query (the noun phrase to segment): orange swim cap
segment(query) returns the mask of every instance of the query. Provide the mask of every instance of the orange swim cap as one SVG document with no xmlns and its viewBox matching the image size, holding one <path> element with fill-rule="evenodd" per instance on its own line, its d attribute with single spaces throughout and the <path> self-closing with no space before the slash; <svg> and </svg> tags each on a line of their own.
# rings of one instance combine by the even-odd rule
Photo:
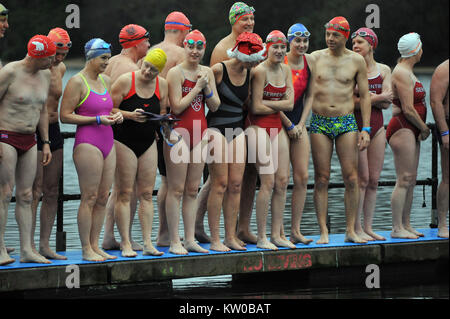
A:
<svg viewBox="0 0 450 319">
<path fill-rule="evenodd" d="M 130 48 L 136 46 L 143 41 L 144 41 L 149 38 L 149 34 L 147 30 L 141 26 L 134 24 L 129 24 L 122 28 L 119 35 L 119 41 L 121 45 L 124 49 Z"/>
<path fill-rule="evenodd" d="M 189 20 L 182 12 L 175 11 L 170 13 L 167 17 L 165 21 L 165 30 L 170 30 L 168 29 L 175 30 L 189 30 L 193 27 L 192 26 Z"/>
<path fill-rule="evenodd" d="M 63 29 L 58 27 L 53 29 L 49 32 L 48 36 L 55 44 L 58 50 L 59 49 L 67 50 L 71 48 L 72 44 L 70 37 L 66 30 Z"/>
<path fill-rule="evenodd" d="M 35 58 L 41 58 L 48 57 L 56 54 L 56 46 L 52 40 L 48 37 L 44 35 L 34 35 L 29 41 L 27 47 L 29 56 Z"/>
<path fill-rule="evenodd" d="M 350 27 L 349 23 L 346 18 L 339 16 L 340 17 L 336 17 L 331 20 L 326 24 L 325 25 L 326 30 L 329 31 L 336 31 L 342 34 L 347 39 L 349 38 L 350 34 Z"/>
</svg>

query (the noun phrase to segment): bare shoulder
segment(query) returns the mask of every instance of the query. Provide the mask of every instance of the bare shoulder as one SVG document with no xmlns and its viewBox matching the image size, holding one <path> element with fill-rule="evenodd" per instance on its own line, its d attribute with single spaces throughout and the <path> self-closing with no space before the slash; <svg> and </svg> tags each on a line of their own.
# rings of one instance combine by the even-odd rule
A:
<svg viewBox="0 0 450 319">
<path fill-rule="evenodd" d="M 159 86 L 165 88 L 169 87 L 168 86 L 167 80 L 161 76 L 158 75 Z"/>
<path fill-rule="evenodd" d="M 447 77 L 448 79 L 449 73 L 449 59 L 448 59 L 442 63 L 435 69 L 434 74 L 435 75 L 441 77 Z"/>
<path fill-rule="evenodd" d="M 390 67 L 388 65 L 380 63 L 377 63 L 378 66 L 380 70 L 380 72 L 383 78 L 384 78 L 389 75 L 390 75 L 392 71 Z"/>
<path fill-rule="evenodd" d="M 305 54 L 305 58 L 306 58 L 308 64 L 312 64 L 315 63 L 316 58 L 317 57 L 311 54 Z"/>
</svg>

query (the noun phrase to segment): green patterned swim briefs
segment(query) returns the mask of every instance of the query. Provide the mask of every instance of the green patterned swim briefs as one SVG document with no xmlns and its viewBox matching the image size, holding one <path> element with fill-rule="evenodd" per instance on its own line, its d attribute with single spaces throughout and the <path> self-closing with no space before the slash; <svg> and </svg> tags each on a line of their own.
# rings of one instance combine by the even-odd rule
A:
<svg viewBox="0 0 450 319">
<path fill-rule="evenodd" d="M 313 113 L 311 118 L 310 125 L 310 130 L 311 134 L 322 134 L 327 136 L 332 140 L 338 137 L 343 134 L 351 132 L 358 132 L 358 126 L 354 114 L 349 114 L 344 116 L 336 117 L 326 117 Z"/>
</svg>

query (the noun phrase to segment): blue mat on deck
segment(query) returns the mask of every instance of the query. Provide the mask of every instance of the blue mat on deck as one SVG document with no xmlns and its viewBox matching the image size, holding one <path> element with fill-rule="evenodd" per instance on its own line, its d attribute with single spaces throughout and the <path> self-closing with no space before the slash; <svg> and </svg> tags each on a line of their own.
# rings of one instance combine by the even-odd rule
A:
<svg viewBox="0 0 450 319">
<path fill-rule="evenodd" d="M 10 256 L 16 260 L 15 262 L 5 266 L 0 266 L 0 271 L 4 269 L 14 269 L 40 267 L 59 266 L 64 266 L 76 264 L 106 263 L 110 262 L 129 261 L 155 259 L 176 258 L 193 257 L 206 255 L 227 254 L 234 254 L 238 253 L 243 254 L 250 252 L 265 251 L 269 250 L 259 249 L 254 245 L 248 244 L 245 251 L 239 251 L 221 252 L 211 251 L 208 253 L 196 253 L 192 252 L 187 255 L 176 255 L 169 252 L 169 247 L 157 247 L 158 250 L 165 253 L 161 256 L 143 256 L 142 252 L 138 252 L 138 256 L 133 258 L 126 258 L 121 256 L 121 252 L 117 250 L 106 251 L 108 254 L 117 256 L 117 259 L 100 262 L 95 262 L 83 261 L 81 251 L 76 251 L 58 252 L 59 254 L 64 255 L 69 259 L 65 260 L 51 260 L 52 264 L 24 263 L 20 263 L 20 256 L 16 254 Z M 433 241 L 445 239 L 437 237 L 438 229 L 419 229 L 425 236 L 418 239 L 399 239 L 390 237 L 390 231 L 381 231 L 377 233 L 385 237 L 387 241 L 373 241 L 366 244 L 345 243 L 345 234 L 329 234 L 329 244 L 315 244 L 320 236 L 305 236 L 314 240 L 309 245 L 299 244 L 296 245 L 297 249 L 325 248 L 338 247 L 346 247 L 366 245 L 389 244 L 396 243 Z M 210 244 L 201 244 L 205 249 L 209 249 Z M 288 248 L 279 248 L 279 250 L 288 250 Z"/>
</svg>

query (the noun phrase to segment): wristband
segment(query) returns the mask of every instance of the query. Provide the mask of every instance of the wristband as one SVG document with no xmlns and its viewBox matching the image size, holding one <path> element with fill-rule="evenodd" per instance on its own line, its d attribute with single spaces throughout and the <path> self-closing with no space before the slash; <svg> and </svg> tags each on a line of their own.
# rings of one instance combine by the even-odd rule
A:
<svg viewBox="0 0 450 319">
<path fill-rule="evenodd" d="M 371 131 L 371 127 L 363 127 L 361 131 L 366 131 L 370 136 Z"/>
<path fill-rule="evenodd" d="M 211 93 L 207 95 L 205 95 L 205 98 L 208 99 L 212 97 L 213 96 L 213 92 L 211 89 Z"/>
<path fill-rule="evenodd" d="M 294 129 L 295 127 L 295 125 L 293 124 L 289 127 L 285 129 L 288 131 L 290 131 Z"/>
<path fill-rule="evenodd" d="M 99 126 L 101 123 L 101 119 L 99 115 L 96 116 L 96 121 Z"/>
<path fill-rule="evenodd" d="M 441 133 L 441 137 L 443 137 L 449 135 L 449 130 L 446 131 Z"/>
</svg>

